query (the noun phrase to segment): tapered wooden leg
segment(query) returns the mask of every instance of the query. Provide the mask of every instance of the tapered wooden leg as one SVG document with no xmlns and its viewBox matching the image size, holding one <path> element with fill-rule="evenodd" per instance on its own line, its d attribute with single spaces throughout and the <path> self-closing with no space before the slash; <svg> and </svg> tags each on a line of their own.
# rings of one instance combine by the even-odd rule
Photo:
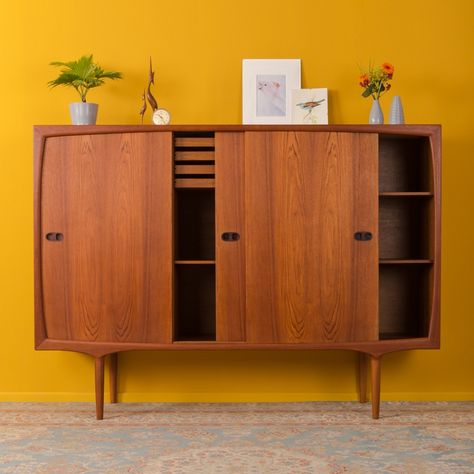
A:
<svg viewBox="0 0 474 474">
<path fill-rule="evenodd" d="M 371 372 L 371 382 L 372 404 L 372 419 L 379 419 L 380 401 L 380 387 L 381 365 L 381 358 L 374 356 L 370 356 Z"/>
<path fill-rule="evenodd" d="M 104 400 L 104 374 L 105 356 L 95 358 L 95 385 L 96 407 L 96 420 L 103 420 Z"/>
<path fill-rule="evenodd" d="M 111 353 L 109 361 L 109 379 L 110 401 L 112 403 L 117 403 L 118 385 L 117 387 L 118 365 L 118 353 Z"/>
<path fill-rule="evenodd" d="M 358 355 L 358 368 L 357 383 L 359 402 L 362 403 L 366 403 L 368 399 L 367 396 L 367 377 L 368 367 L 367 354 L 360 352 Z"/>
</svg>

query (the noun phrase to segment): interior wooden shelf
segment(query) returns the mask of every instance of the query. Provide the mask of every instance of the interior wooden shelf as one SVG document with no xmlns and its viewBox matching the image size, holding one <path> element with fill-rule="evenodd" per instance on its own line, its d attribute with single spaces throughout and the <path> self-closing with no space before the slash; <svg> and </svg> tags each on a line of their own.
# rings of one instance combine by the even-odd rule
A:
<svg viewBox="0 0 474 474">
<path fill-rule="evenodd" d="M 399 265 L 423 264 L 432 264 L 434 260 L 428 259 L 390 259 L 386 258 L 388 259 L 380 259 L 379 262 L 380 264 Z"/>
<path fill-rule="evenodd" d="M 402 339 L 413 338 L 413 335 L 409 333 L 403 332 L 397 332 L 389 333 L 391 332 L 387 332 L 385 333 L 380 333 L 379 336 L 379 340 L 387 340 Z"/>
<path fill-rule="evenodd" d="M 203 137 L 198 136 L 194 137 L 176 137 L 175 142 L 175 147 L 187 147 L 189 148 L 194 147 L 198 148 L 199 147 L 214 147 L 214 137 Z"/>
<path fill-rule="evenodd" d="M 203 343 L 216 343 L 216 340 L 214 335 L 205 335 L 197 337 L 191 336 L 188 339 L 186 336 L 182 336 L 180 339 L 176 340 L 173 341 L 173 344 L 191 344 L 196 342 Z"/>
<path fill-rule="evenodd" d="M 176 150 L 174 156 L 175 161 L 179 162 L 184 161 L 214 161 L 215 157 L 214 151 L 192 150 L 180 151 Z"/>
<path fill-rule="evenodd" d="M 215 260 L 175 260 L 175 262 L 174 263 L 178 265 L 211 265 L 215 264 Z"/>
<path fill-rule="evenodd" d="M 429 192 L 382 192 L 378 194 L 381 197 L 433 197 L 433 193 Z"/>
<path fill-rule="evenodd" d="M 215 179 L 203 178 L 179 178 L 175 180 L 175 188 L 186 188 L 191 189 L 202 188 L 206 188 L 211 189 L 215 187 Z"/>
<path fill-rule="evenodd" d="M 175 165 L 175 175 L 213 175 L 215 172 L 215 165 L 193 164 L 185 164 L 181 165 Z"/>
</svg>

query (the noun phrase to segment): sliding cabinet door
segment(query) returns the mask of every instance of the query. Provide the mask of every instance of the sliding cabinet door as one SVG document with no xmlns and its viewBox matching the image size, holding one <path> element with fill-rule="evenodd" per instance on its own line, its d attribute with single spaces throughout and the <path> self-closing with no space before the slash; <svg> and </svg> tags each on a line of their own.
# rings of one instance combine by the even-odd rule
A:
<svg viewBox="0 0 474 474">
<path fill-rule="evenodd" d="M 377 147 L 377 134 L 362 134 L 315 132 L 258 132 L 245 132 L 245 250 L 246 272 L 246 341 L 252 343 L 315 343 L 376 340 L 378 336 L 378 324 Z M 368 240 L 356 240 L 355 235 L 363 231 L 363 238 Z"/>
<path fill-rule="evenodd" d="M 122 133 L 47 138 L 45 147 L 41 177 L 41 267 L 42 309 L 47 338 L 61 340 L 115 342 L 171 342 L 172 250 L 171 239 L 172 217 L 172 175 L 171 164 L 172 142 L 170 133 Z"/>
</svg>

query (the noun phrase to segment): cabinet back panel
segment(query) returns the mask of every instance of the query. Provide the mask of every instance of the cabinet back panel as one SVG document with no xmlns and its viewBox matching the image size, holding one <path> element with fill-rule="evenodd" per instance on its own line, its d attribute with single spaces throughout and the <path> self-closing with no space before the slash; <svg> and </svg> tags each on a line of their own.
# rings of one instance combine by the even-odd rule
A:
<svg viewBox="0 0 474 474">
<path fill-rule="evenodd" d="M 213 189 L 182 189 L 176 192 L 176 219 L 177 223 L 175 227 L 177 246 L 175 256 L 176 260 L 211 260 L 215 259 L 215 201 Z"/>
<path fill-rule="evenodd" d="M 387 259 L 428 259 L 433 257 L 430 253 L 430 208 L 433 204 L 431 199 L 406 199 L 380 198 L 379 211 L 380 258 Z"/>
<path fill-rule="evenodd" d="M 190 340 L 216 340 L 215 303 L 215 265 L 176 265 L 176 292 L 175 296 L 176 300 L 175 305 L 176 310 L 174 324 L 174 339 L 177 341 Z"/>
<path fill-rule="evenodd" d="M 380 339 L 388 339 L 410 337 L 427 337 L 430 308 L 429 275 L 432 270 L 430 265 L 381 265 L 380 270 Z"/>
<path fill-rule="evenodd" d="M 385 136 L 381 135 L 379 141 L 379 154 L 380 158 L 379 171 L 379 192 L 408 192 L 433 191 L 432 180 L 430 174 L 430 158 L 429 137 L 407 137 Z"/>
<path fill-rule="evenodd" d="M 171 304 L 169 296 L 172 285 L 172 245 L 170 232 L 171 222 L 172 170 L 169 158 L 172 148 L 171 133 L 157 134 L 115 134 L 49 138 L 45 146 L 41 190 L 41 242 L 43 310 L 48 338 L 84 341 L 131 342 L 171 342 Z M 49 232 L 61 232 L 64 237 L 59 243 L 43 238 Z"/>
</svg>

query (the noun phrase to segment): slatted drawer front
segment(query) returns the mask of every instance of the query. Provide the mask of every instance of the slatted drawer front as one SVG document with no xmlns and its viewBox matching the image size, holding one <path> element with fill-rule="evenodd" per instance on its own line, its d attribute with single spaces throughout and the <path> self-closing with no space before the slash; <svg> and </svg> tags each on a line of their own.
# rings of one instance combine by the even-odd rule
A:
<svg viewBox="0 0 474 474">
<path fill-rule="evenodd" d="M 174 137 L 174 168 L 175 188 L 214 188 L 215 182 L 215 162 L 214 133 L 203 132 L 190 134 L 182 133 L 176 133 Z"/>
</svg>

